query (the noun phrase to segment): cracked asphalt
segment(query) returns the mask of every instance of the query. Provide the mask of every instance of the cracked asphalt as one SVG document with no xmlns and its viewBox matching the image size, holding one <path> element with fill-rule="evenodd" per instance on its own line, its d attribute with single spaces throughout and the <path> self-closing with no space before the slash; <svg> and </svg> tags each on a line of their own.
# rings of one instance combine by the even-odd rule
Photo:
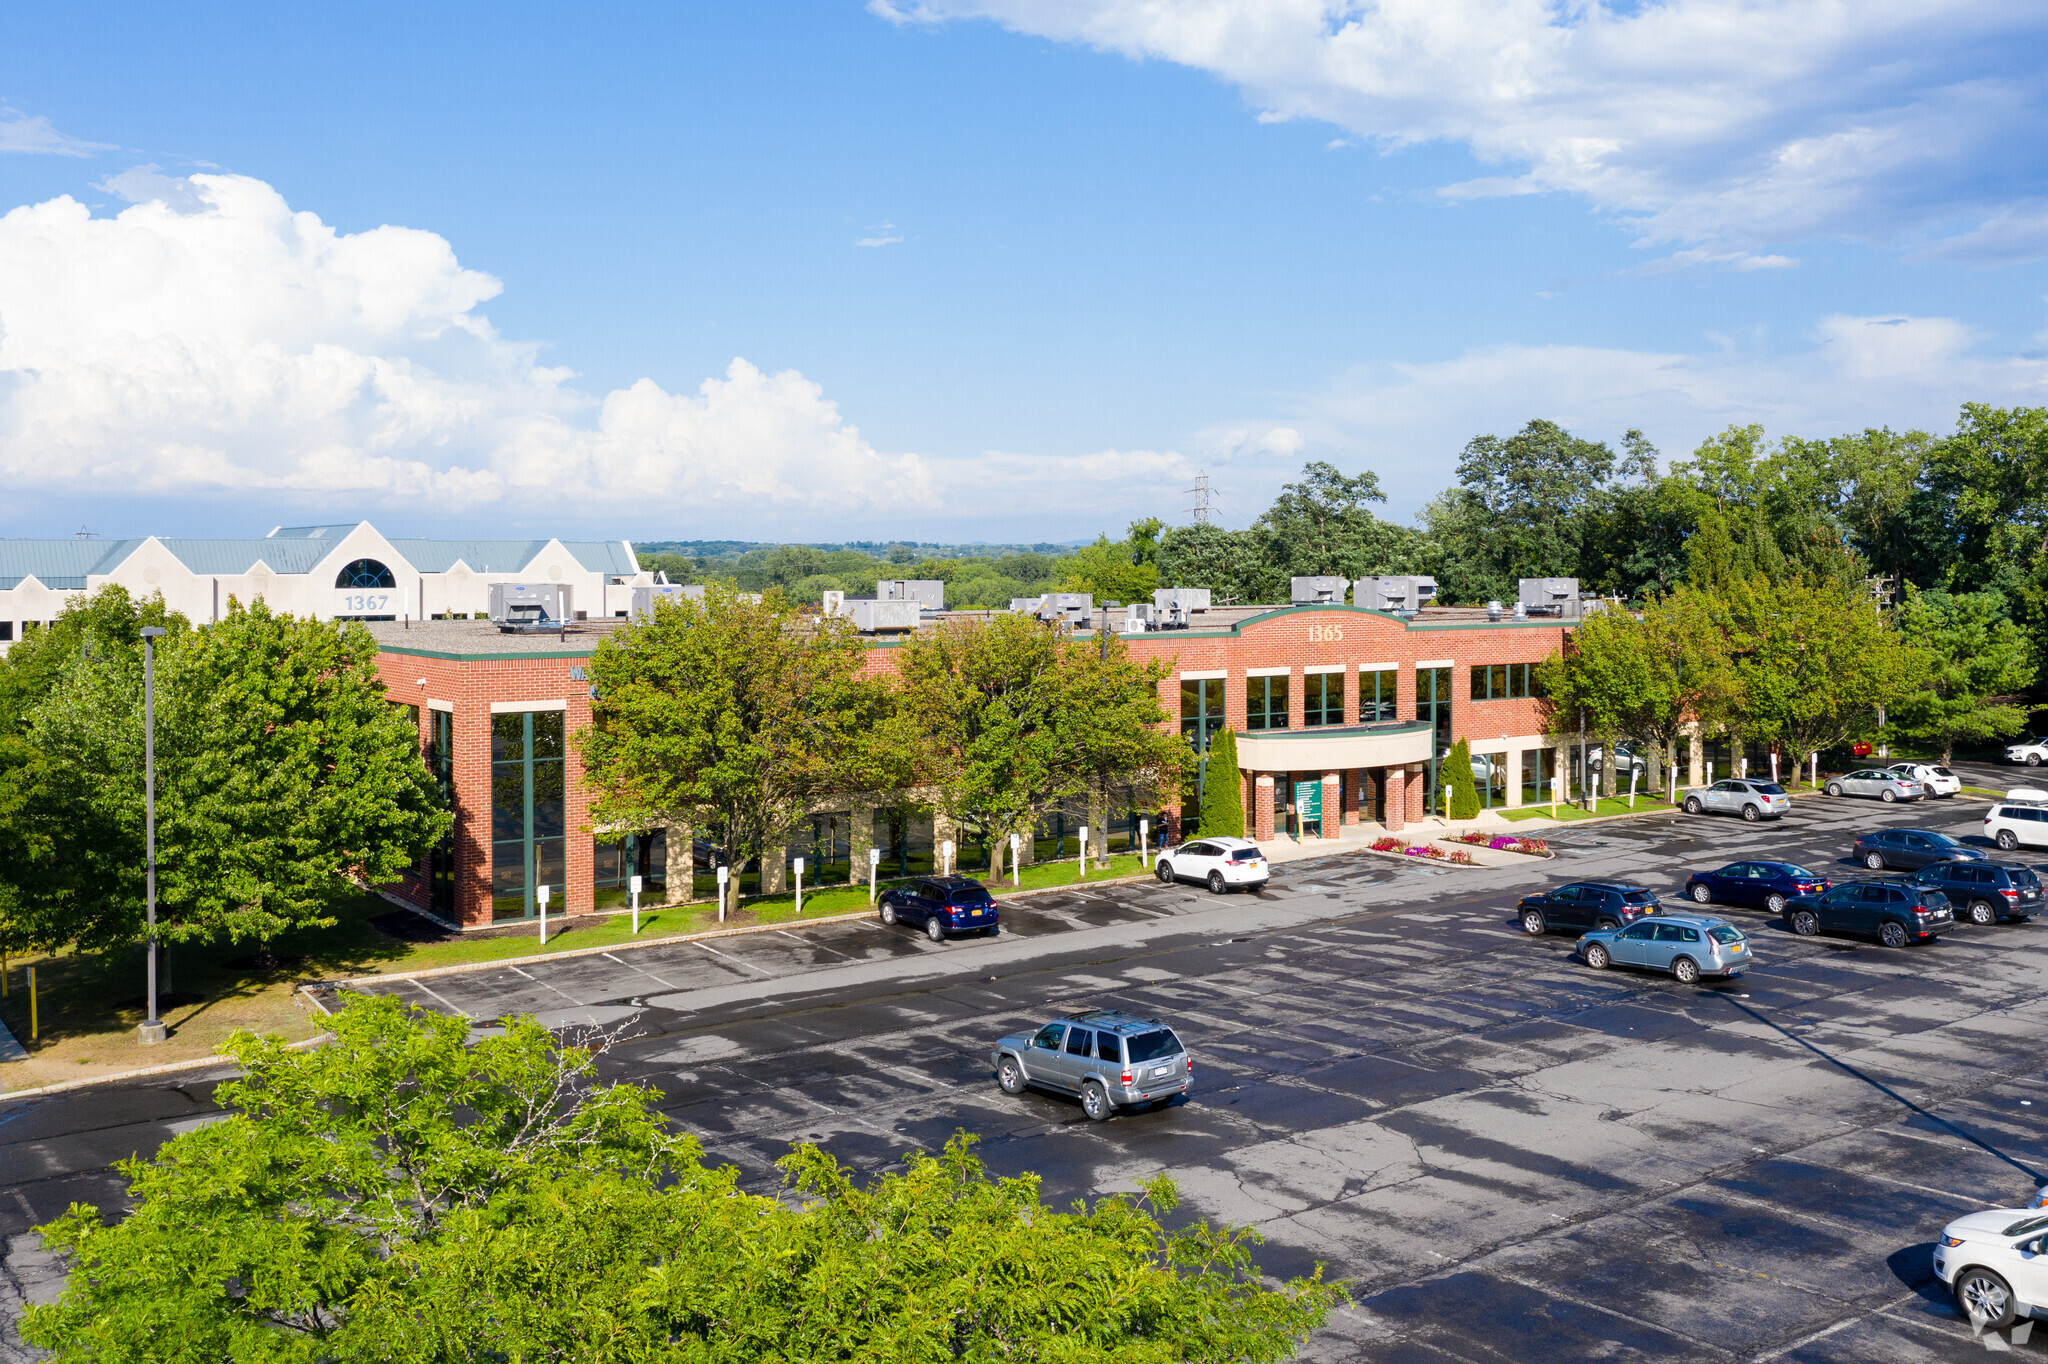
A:
<svg viewBox="0 0 2048 1364">
<path fill-rule="evenodd" d="M 1675 896 L 1688 871 L 1748 856 L 1783 856 L 1843 877 L 1854 832 L 1887 823 L 1975 834 L 1983 806 L 1962 801 L 1907 808 L 1807 799 L 1778 826 L 1671 817 L 1560 830 L 1557 859 L 1476 871 L 1405 864 L 1354 852 L 1286 864 L 1264 894 L 1224 896 L 1148 883 L 1077 890 L 1006 905 L 1003 937 L 933 946 L 912 931 L 860 921 L 375 987 L 488 1024 L 507 1012 L 623 1030 L 605 1068 L 659 1087 L 669 1115 L 765 1189 L 790 1142 L 813 1141 L 869 1171 L 968 1129 L 999 1173 L 1037 1172 L 1051 1201 L 1121 1189 L 1164 1169 L 1181 1183 L 1185 1213 L 1257 1226 L 1268 1272 L 1298 1273 L 1318 1262 L 1351 1281 L 1356 1300 L 1304 1349 L 1310 1360 L 1798 1359 L 1941 1360 L 1986 1347 L 2043 1354 L 2041 1339 L 1976 1341 L 1930 1272 L 1930 1245 L 1945 1220 L 1980 1207 L 2015 1204 L 2048 1178 L 2047 923 L 1958 926 L 1935 944 L 1895 951 L 1848 939 L 1797 940 L 1757 910 L 1720 909 L 1752 932 L 1758 964 L 1736 983 L 1684 987 L 1664 976 L 1584 968 L 1568 938 L 1528 939 L 1511 914 L 1522 891 L 1584 876 L 1622 876 Z M 25 1232 L 75 1198 L 109 1204 L 119 1196 L 108 1164 L 209 1116 L 208 1081 L 114 1087 L 0 1107 L 0 1233 L 7 1246 L 0 1296 L 50 1292 L 57 1278 Z M 986 1064 L 989 1041 L 1069 1007 L 1110 1004 L 1167 1018 L 1196 1054 L 1195 1092 L 1170 1109 L 1089 1123 L 1070 1098 L 1001 1095 Z M 0 1359 L 31 1358 L 8 1337 Z"/>
</svg>

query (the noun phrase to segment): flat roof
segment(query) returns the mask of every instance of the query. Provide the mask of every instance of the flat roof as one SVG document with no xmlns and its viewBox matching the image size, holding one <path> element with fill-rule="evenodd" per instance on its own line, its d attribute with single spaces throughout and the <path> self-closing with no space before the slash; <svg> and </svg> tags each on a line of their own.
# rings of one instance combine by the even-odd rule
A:
<svg viewBox="0 0 2048 1364">
<path fill-rule="evenodd" d="M 375 621 L 363 622 L 384 653 L 456 659 L 475 657 L 521 658 L 582 657 L 592 653 L 597 643 L 626 622 L 614 617 L 568 623 L 564 632 L 526 633 L 504 632 L 488 620 L 447 620 Z"/>
</svg>

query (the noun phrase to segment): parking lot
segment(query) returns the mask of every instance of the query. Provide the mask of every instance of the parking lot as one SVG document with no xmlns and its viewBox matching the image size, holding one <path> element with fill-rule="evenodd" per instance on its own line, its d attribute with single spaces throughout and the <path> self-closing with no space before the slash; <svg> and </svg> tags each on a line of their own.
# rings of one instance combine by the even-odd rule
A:
<svg viewBox="0 0 2048 1364">
<path fill-rule="evenodd" d="M 968 1129 L 1000 1173 L 1039 1172 L 1052 1201 L 1121 1188 L 1163 1168 L 1179 1179 L 1192 1214 L 1257 1225 L 1268 1270 L 1297 1273 L 1319 1260 L 1353 1283 L 1356 1299 L 1305 1352 L 1307 1359 L 1949 1359 L 1976 1345 L 1928 1267 L 1930 1242 L 1950 1216 L 2020 1200 L 2048 1176 L 2044 923 L 1956 926 L 1936 944 L 1896 950 L 1844 939 L 1798 939 L 1756 911 L 1720 910 L 1751 933 L 1758 965 L 1736 982 L 1682 987 L 1667 977 L 1585 968 L 1567 937 L 1527 938 L 1511 913 L 1519 892 L 1572 879 L 1618 876 L 1677 897 L 1688 872 L 1748 856 L 1784 857 L 1839 879 L 1855 832 L 1889 824 L 1975 833 L 1980 803 L 1897 808 L 1807 799 L 1779 826 L 1672 817 L 1559 832 L 1557 859 L 1492 871 L 1416 866 L 1354 853 L 1287 864 L 1264 894 L 1222 896 L 1146 883 L 1063 893 L 1006 906 L 1004 937 L 939 945 L 868 921 L 383 985 L 415 1003 L 488 1021 L 511 1011 L 625 1029 L 606 1067 L 661 1088 L 670 1115 L 764 1188 L 789 1142 L 814 1141 L 867 1170 Z M 1171 1021 L 1196 1054 L 1196 1088 L 1186 1104 L 1091 1124 L 1069 1098 L 999 1093 L 985 1051 L 992 1038 L 1080 1005 L 1116 1005 Z M 10 1273 L 37 1273 L 20 1233 L 74 1197 L 105 1198 L 107 1162 L 206 1115 L 206 1085 L 196 1082 L 0 1108 Z"/>
</svg>

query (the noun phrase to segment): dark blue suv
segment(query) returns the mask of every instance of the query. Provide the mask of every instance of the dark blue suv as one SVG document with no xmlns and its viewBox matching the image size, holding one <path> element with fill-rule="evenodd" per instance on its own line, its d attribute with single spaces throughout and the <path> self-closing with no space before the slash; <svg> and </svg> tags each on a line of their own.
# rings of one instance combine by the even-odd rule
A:
<svg viewBox="0 0 2048 1364">
<path fill-rule="evenodd" d="M 967 876 L 950 875 L 921 878 L 884 891 L 879 898 L 879 915 L 882 923 L 892 925 L 902 922 L 922 926 L 928 938 L 936 944 L 949 936 L 971 932 L 999 934 L 998 908 L 989 891 L 979 881 Z"/>
</svg>

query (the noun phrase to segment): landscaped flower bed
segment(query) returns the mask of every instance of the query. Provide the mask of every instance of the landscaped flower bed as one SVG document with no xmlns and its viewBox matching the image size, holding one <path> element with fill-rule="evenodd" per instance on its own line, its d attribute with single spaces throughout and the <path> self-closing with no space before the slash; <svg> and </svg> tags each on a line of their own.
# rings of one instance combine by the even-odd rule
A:
<svg viewBox="0 0 2048 1364">
<path fill-rule="evenodd" d="M 1479 831 L 1473 831 L 1457 836 L 1452 840 L 1478 846 L 1484 846 L 1494 850 L 1509 851 L 1541 856 L 1548 855 L 1549 850 L 1546 842 L 1540 839 L 1506 835 L 1487 835 Z"/>
<path fill-rule="evenodd" d="M 1470 854 L 1462 850 L 1448 850 L 1428 844 L 1420 845 L 1408 845 L 1398 838 L 1388 836 L 1374 841 L 1370 846 L 1375 851 L 1400 854 L 1408 856 L 1433 860 L 1440 860 L 1460 865 L 1476 865 Z"/>
</svg>

